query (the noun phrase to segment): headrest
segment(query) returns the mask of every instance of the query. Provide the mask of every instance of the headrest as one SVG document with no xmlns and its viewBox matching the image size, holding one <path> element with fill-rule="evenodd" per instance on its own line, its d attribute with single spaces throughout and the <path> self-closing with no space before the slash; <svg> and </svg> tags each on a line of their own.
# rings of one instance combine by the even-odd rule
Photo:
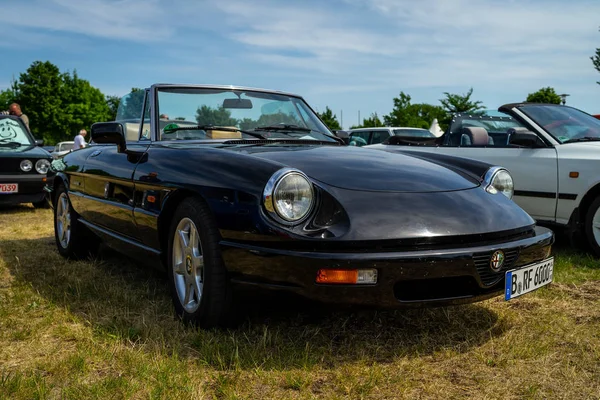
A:
<svg viewBox="0 0 600 400">
<path fill-rule="evenodd" d="M 471 140 L 471 146 L 488 146 L 489 137 L 488 133 L 486 129 L 481 127 L 465 127 L 461 129 L 461 134 L 469 136 Z"/>
</svg>

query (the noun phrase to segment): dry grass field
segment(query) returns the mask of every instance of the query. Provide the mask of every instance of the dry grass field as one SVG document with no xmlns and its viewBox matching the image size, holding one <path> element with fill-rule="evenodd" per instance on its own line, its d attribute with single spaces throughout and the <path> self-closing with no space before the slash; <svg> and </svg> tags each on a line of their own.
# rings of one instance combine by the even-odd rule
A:
<svg viewBox="0 0 600 400">
<path fill-rule="evenodd" d="M 372 311 L 328 308 L 280 297 L 251 295 L 246 303 L 246 316 L 239 329 L 228 331 L 203 331 L 184 327 L 174 319 L 165 279 L 156 272 L 149 272 L 113 252 L 98 260 L 75 262 L 64 261 L 55 250 L 51 210 L 37 210 L 25 206 L 0 210 L 0 399 L 120 399 L 125 398 L 206 399 L 397 399 L 446 398 L 505 399 L 579 399 L 600 398 L 600 262 L 561 243 L 556 250 L 555 284 L 507 303 L 498 298 L 468 306 L 408 311 Z"/>
</svg>

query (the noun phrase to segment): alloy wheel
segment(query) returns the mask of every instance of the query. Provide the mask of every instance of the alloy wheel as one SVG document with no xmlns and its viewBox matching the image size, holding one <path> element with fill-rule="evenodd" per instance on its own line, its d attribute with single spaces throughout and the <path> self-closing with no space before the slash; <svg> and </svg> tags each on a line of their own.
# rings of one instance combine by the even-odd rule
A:
<svg viewBox="0 0 600 400">
<path fill-rule="evenodd" d="M 56 208 L 56 227 L 58 235 L 59 242 L 61 246 L 66 250 L 69 245 L 71 237 L 71 225 L 70 204 L 67 195 L 64 191 L 59 197 Z"/>
<path fill-rule="evenodd" d="M 186 312 L 193 313 L 199 308 L 203 292 L 204 261 L 197 228 L 193 221 L 188 218 L 182 218 L 176 227 L 173 239 L 172 264 L 175 287 L 179 300 Z"/>
</svg>

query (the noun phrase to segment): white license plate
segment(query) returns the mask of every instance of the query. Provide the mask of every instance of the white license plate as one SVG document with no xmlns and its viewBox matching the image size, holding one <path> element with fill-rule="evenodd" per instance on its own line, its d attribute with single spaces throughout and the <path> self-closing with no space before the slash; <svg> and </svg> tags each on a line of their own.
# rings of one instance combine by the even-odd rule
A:
<svg viewBox="0 0 600 400">
<path fill-rule="evenodd" d="M 14 183 L 0 183 L 0 193 L 18 193 L 18 184 Z"/>
<path fill-rule="evenodd" d="M 552 257 L 543 261 L 518 268 L 505 273 L 505 300 L 509 300 L 515 298 L 544 286 L 552 282 L 553 278 L 553 270 L 554 258 Z"/>
</svg>

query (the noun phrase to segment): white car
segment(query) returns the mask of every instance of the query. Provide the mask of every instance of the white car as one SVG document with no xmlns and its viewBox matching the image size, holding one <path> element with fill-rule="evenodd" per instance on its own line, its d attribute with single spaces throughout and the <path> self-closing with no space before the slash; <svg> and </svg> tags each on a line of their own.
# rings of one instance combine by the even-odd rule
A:
<svg viewBox="0 0 600 400">
<path fill-rule="evenodd" d="M 434 134 L 425 129 L 406 127 L 375 127 L 373 128 L 362 128 L 352 129 L 348 131 L 349 137 L 349 145 L 356 146 L 362 146 L 381 143 L 393 136 L 420 138 L 435 138 Z"/>
<path fill-rule="evenodd" d="M 524 209 L 540 223 L 552 224 L 569 228 L 569 233 L 580 232 L 585 236 L 596 256 L 600 256 L 600 120 L 574 108 L 558 105 L 523 103 L 506 104 L 498 109 L 504 117 L 461 115 L 455 116 L 448 130 L 442 137 L 417 143 L 396 138 L 385 144 L 366 146 L 389 151 L 431 152 L 474 159 L 506 167 L 514 178 L 514 201 Z"/>
<path fill-rule="evenodd" d="M 63 141 L 65 142 L 60 142 L 56 144 L 54 150 L 51 154 L 54 159 L 56 159 L 60 158 L 71 151 L 72 151 L 74 145 L 74 141 Z"/>
</svg>

